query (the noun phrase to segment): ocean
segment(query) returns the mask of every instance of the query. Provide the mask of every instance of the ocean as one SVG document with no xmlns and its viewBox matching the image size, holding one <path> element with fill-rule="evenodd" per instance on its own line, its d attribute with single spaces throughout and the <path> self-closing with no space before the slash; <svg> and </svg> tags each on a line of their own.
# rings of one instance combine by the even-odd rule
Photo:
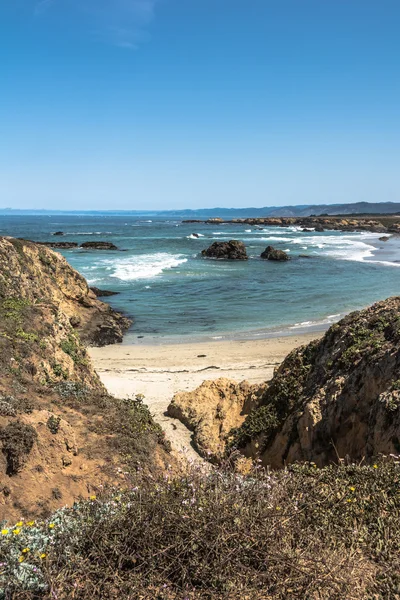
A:
<svg viewBox="0 0 400 600">
<path fill-rule="evenodd" d="M 199 340 L 250 339 L 298 333 L 326 328 L 345 314 L 400 292 L 400 241 L 394 237 L 387 242 L 378 241 L 382 234 L 327 232 L 304 232 L 298 227 L 281 228 L 273 227 L 256 228 L 245 225 L 226 225 L 184 224 L 178 220 L 106 214 L 102 215 L 32 216 L 0 216 L 0 234 L 40 241 L 54 241 L 53 232 L 62 230 L 65 234 L 56 241 L 112 241 L 119 251 L 106 251 L 77 249 L 62 251 L 68 262 L 85 277 L 90 285 L 120 293 L 104 300 L 134 319 L 134 322 L 123 343 L 151 344 Z M 200 252 L 214 241 L 237 239 L 245 243 L 249 257 L 245 262 L 217 261 L 203 258 Z M 258 257 L 268 244 L 290 253 L 292 260 L 281 264 L 262 260 Z"/>
</svg>

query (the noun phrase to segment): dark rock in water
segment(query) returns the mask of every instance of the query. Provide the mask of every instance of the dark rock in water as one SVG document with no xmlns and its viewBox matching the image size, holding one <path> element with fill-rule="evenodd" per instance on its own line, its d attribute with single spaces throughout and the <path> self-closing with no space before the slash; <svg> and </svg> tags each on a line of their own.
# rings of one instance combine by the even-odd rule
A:
<svg viewBox="0 0 400 600">
<path fill-rule="evenodd" d="M 89 288 L 96 296 L 97 297 L 106 297 L 116 295 L 120 293 L 108 290 L 103 290 L 96 287 L 91 287 Z"/>
<path fill-rule="evenodd" d="M 90 249 L 109 250 L 118 250 L 117 246 L 110 242 L 96 241 L 89 241 L 91 242 L 86 242 L 82 243 L 80 247 L 86 249 Z"/>
<path fill-rule="evenodd" d="M 243 242 L 235 240 L 231 240 L 227 242 L 215 242 L 207 249 L 202 251 L 202 255 L 211 258 L 221 259 L 238 260 L 247 260 L 248 258 L 245 246 Z"/>
<path fill-rule="evenodd" d="M 277 261 L 286 261 L 290 259 L 290 258 L 287 253 L 281 250 L 276 249 L 272 246 L 268 246 L 265 250 L 265 251 L 261 253 L 261 258 L 263 259 Z"/>
<path fill-rule="evenodd" d="M 199 238 L 199 234 L 195 233 L 192 233 L 192 236 L 196 238 Z"/>
<path fill-rule="evenodd" d="M 315 230 L 307 228 L 303 228 L 302 231 L 303 232 L 312 232 Z"/>
<path fill-rule="evenodd" d="M 77 248 L 78 244 L 75 242 L 34 242 L 37 243 L 37 244 L 52 248 L 66 249 Z"/>
<path fill-rule="evenodd" d="M 379 238 L 379 241 L 386 242 L 390 239 L 390 236 L 383 236 Z"/>
<path fill-rule="evenodd" d="M 300 254 L 299 257 L 300 258 L 310 259 L 315 258 L 313 256 L 305 254 Z"/>
<path fill-rule="evenodd" d="M 58 236 L 63 236 L 64 234 L 64 232 L 60 231 L 56 231 L 58 232 L 55 232 L 51 235 Z"/>
<path fill-rule="evenodd" d="M 323 232 L 325 231 L 323 227 L 321 226 L 323 225 L 317 224 L 316 224 L 315 228 L 315 232 Z"/>
</svg>

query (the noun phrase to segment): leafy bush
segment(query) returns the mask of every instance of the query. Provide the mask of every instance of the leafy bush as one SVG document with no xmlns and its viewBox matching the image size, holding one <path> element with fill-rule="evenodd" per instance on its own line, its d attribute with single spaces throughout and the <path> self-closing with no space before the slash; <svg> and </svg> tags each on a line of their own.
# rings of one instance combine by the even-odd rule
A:
<svg viewBox="0 0 400 600">
<path fill-rule="evenodd" d="M 11 476 L 16 474 L 21 469 L 25 457 L 29 454 L 32 449 L 33 445 L 37 438 L 37 432 L 31 425 L 25 424 L 18 421 L 12 421 L 5 427 L 0 430 L 0 440 L 3 446 L 2 451 L 6 458 L 7 464 L 7 474 Z"/>
<path fill-rule="evenodd" d="M 342 465 L 318 469 L 311 463 L 271 474 L 257 468 L 247 476 L 238 475 L 227 468 L 209 471 L 193 468 L 186 476 L 174 477 L 169 472 L 157 478 L 143 475 L 127 490 L 108 490 L 100 499 L 95 497 L 58 511 L 46 523 L 19 523 L 0 536 L 0 585 L 6 598 L 113 599 L 127 598 L 150 600 L 266 600 L 307 599 L 336 600 L 398 600 L 400 592 L 400 494 L 400 467 L 394 460 L 370 466 Z"/>
<path fill-rule="evenodd" d="M 61 419 L 59 416 L 51 415 L 47 421 L 47 426 L 53 435 L 55 435 L 58 433 Z"/>
</svg>

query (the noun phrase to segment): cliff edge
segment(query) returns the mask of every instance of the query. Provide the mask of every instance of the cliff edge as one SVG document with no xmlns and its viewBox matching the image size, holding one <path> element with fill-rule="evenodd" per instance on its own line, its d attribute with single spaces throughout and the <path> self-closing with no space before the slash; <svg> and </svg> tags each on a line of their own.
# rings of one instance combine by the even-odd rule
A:
<svg viewBox="0 0 400 600">
<path fill-rule="evenodd" d="M 259 407 L 252 411 L 241 426 L 231 433 L 229 447 L 238 449 L 247 456 L 260 458 L 264 465 L 277 467 L 297 461 L 312 461 L 321 466 L 345 457 L 355 460 L 368 459 L 378 454 L 400 454 L 400 297 L 393 297 L 360 311 L 352 313 L 330 328 L 322 339 L 295 350 L 284 360 L 261 397 Z"/>
<path fill-rule="evenodd" d="M 168 445 L 159 426 L 154 423 L 148 410 L 139 398 L 123 401 L 110 397 L 92 367 L 86 348 L 88 344 L 100 345 L 120 340 L 130 321 L 96 298 L 84 279 L 60 255 L 45 247 L 13 238 L 0 238 L 0 520 L 47 514 L 61 505 L 69 504 L 80 497 L 86 497 L 104 485 L 120 485 L 132 470 L 146 468 L 153 469 L 167 460 Z"/>
</svg>

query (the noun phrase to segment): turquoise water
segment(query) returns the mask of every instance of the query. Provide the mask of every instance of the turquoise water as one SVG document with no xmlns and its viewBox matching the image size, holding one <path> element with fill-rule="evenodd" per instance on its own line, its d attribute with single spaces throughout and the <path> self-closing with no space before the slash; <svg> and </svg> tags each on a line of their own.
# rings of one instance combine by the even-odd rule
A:
<svg viewBox="0 0 400 600">
<path fill-rule="evenodd" d="M 395 237 L 386 243 L 378 241 L 379 234 L 327 232 L 303 232 L 296 228 L 266 228 L 262 230 L 242 225 L 215 225 L 183 224 L 179 221 L 121 216 L 19 216 L 1 217 L 0 234 L 42 241 L 55 240 L 51 233 L 60 229 L 67 234 L 57 240 L 78 242 L 98 240 L 112 241 L 122 251 L 86 251 L 78 249 L 62 252 L 68 261 L 83 274 L 91 285 L 120 292 L 117 296 L 105 299 L 115 308 L 134 318 L 134 324 L 124 340 L 128 343 L 155 343 L 196 339 L 254 338 L 273 335 L 296 333 L 323 328 L 350 311 L 400 292 L 399 243 Z M 202 258 L 200 252 L 215 240 L 239 239 L 245 242 L 250 259 L 246 262 L 217 261 Z M 293 259 L 285 264 L 259 260 L 260 253 L 269 244 L 288 252 Z M 299 258 L 300 253 L 313 258 Z M 193 232 L 202 236 L 195 239 Z"/>
</svg>

